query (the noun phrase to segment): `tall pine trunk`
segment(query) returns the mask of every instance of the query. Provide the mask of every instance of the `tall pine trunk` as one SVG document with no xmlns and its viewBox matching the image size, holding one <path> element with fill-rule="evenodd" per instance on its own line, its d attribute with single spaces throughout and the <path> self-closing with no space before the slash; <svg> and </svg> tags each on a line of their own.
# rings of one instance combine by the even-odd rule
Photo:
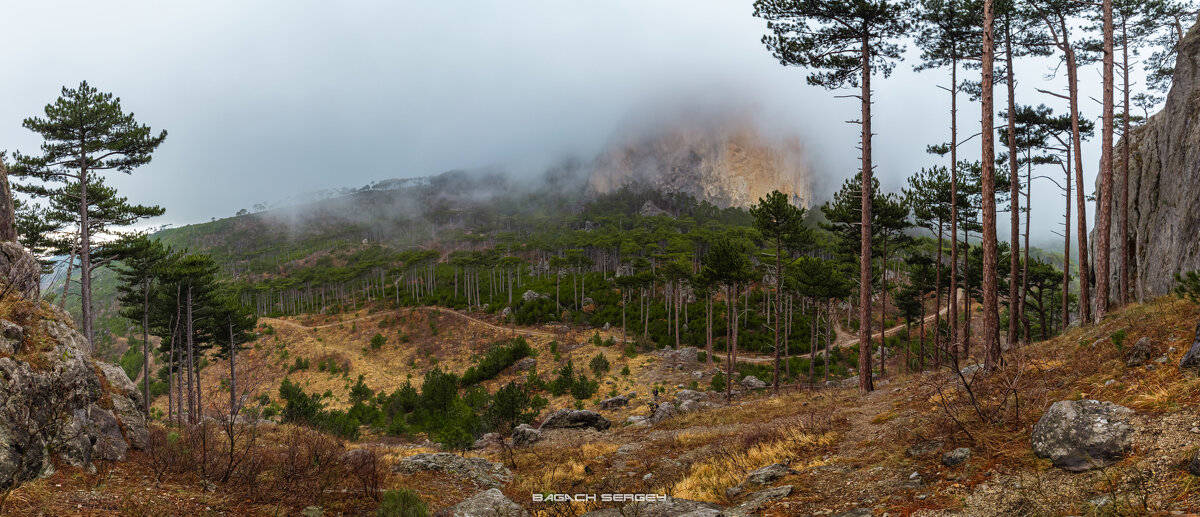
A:
<svg viewBox="0 0 1200 517">
<path fill-rule="evenodd" d="M 862 163 L 861 178 L 862 184 L 861 211 L 860 274 L 860 318 L 859 341 L 860 345 L 859 364 L 859 393 L 873 392 L 872 361 L 870 350 L 871 338 L 871 285 L 872 275 L 871 258 L 872 180 L 871 85 L 871 50 L 869 34 L 864 33 L 862 37 L 861 59 L 862 63 L 861 100 L 861 141 Z"/>
<path fill-rule="evenodd" d="M 982 267 L 983 331 L 984 362 L 986 368 L 991 369 L 999 366 L 1001 351 L 998 332 L 998 250 L 996 225 L 997 217 L 995 182 L 994 78 L 994 13 L 992 0 L 984 0 L 982 79 L 982 113 L 981 117 L 982 157 L 981 191 L 983 263 Z"/>
<path fill-rule="evenodd" d="M 1110 292 L 1109 286 L 1110 254 L 1109 244 L 1110 238 L 1112 207 L 1114 116 L 1114 42 L 1113 9 L 1112 0 L 1102 0 L 1101 4 L 1103 33 L 1103 53 L 1102 68 L 1103 72 L 1102 119 L 1100 179 L 1100 186 L 1097 199 L 1096 247 L 1097 255 L 1095 259 L 1096 277 L 1096 321 L 1102 319 L 1108 311 Z"/>
</svg>

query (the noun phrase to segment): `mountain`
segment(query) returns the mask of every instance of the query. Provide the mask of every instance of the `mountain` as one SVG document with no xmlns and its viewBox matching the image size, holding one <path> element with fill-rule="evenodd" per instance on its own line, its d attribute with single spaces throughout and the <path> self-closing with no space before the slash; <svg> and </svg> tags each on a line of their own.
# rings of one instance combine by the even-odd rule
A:
<svg viewBox="0 0 1200 517">
<path fill-rule="evenodd" d="M 803 147 L 797 138 L 778 139 L 767 136 L 754 124 L 747 121 L 727 120 L 709 124 L 691 125 L 669 125 L 651 132 L 637 132 L 613 144 L 597 158 L 590 173 L 588 187 L 591 193 L 608 193 L 625 186 L 640 185 L 656 190 L 683 193 L 721 207 L 748 207 L 773 189 L 777 189 L 791 195 L 799 205 L 809 207 L 813 205 L 811 180 L 812 172 L 806 161 Z"/>
<path fill-rule="evenodd" d="M 1200 211 L 1196 209 L 1200 200 L 1200 79 L 1200 26 L 1192 28 L 1181 42 L 1172 86 L 1163 109 L 1130 134 L 1131 156 L 1129 166 L 1129 234 L 1131 290 L 1140 301 L 1168 293 L 1175 283 L 1174 276 L 1178 273 L 1200 269 Z M 1122 142 L 1116 145 L 1115 162 L 1116 177 L 1112 207 L 1113 223 L 1110 233 L 1110 253 L 1114 261 L 1110 281 L 1112 296 L 1119 294 L 1119 259 L 1122 252 L 1119 200 L 1121 194 Z"/>
</svg>

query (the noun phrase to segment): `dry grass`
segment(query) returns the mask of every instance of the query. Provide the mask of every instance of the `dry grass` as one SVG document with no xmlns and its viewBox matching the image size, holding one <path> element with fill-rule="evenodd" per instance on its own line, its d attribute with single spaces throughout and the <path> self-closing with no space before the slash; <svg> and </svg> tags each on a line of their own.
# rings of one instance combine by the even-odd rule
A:
<svg viewBox="0 0 1200 517">
<path fill-rule="evenodd" d="M 794 429 L 781 430 L 775 438 L 743 448 L 736 443 L 721 448 L 714 456 L 693 465 L 682 480 L 675 483 L 671 491 L 675 497 L 721 503 L 725 502 L 725 490 L 740 483 L 747 472 L 765 465 L 777 463 L 789 463 L 794 468 L 806 468 L 821 465 L 820 460 L 809 461 L 800 465 L 802 458 L 810 457 L 817 451 L 836 443 L 839 434 L 831 432 L 812 434 Z"/>
</svg>

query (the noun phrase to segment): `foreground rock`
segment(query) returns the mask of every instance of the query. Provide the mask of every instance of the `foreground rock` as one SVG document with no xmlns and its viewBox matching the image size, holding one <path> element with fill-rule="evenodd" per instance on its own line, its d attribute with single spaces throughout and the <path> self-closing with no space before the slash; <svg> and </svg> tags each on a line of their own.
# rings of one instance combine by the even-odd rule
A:
<svg viewBox="0 0 1200 517">
<path fill-rule="evenodd" d="M 53 469 L 54 463 L 91 469 L 94 460 L 125 460 L 131 448 L 147 448 L 149 440 L 140 396 L 133 384 L 119 367 L 89 358 L 84 347 L 85 340 L 73 327 L 67 314 L 50 308 L 52 315 L 43 319 L 33 315 L 25 325 L 6 321 L 3 325 L 5 339 L 15 336 L 22 338 L 23 346 L 13 346 L 15 355 L 0 358 L 0 489 L 32 479 Z"/>
<path fill-rule="evenodd" d="M 1130 449 L 1133 431 L 1130 421 L 1134 411 L 1119 405 L 1093 400 L 1074 401 L 1060 401 L 1053 404 L 1036 424 L 1031 439 L 1033 451 L 1037 456 L 1050 459 L 1057 467 L 1076 472 L 1107 466 L 1119 460 Z"/>
<path fill-rule="evenodd" d="M 603 400 L 598 405 L 599 409 L 606 410 L 613 410 L 622 407 L 627 406 L 629 402 L 629 397 L 625 395 L 621 395 Z"/>
<path fill-rule="evenodd" d="M 789 475 L 798 473 L 782 463 L 777 463 L 762 467 L 750 472 L 740 484 L 726 490 L 726 497 L 731 500 L 736 498 L 747 490 L 756 487 L 766 486 L 777 480 Z"/>
<path fill-rule="evenodd" d="M 665 402 L 657 406 L 648 421 L 651 424 L 656 424 L 674 417 L 680 413 L 673 403 L 669 402 Z"/>
<path fill-rule="evenodd" d="M 945 453 L 942 458 L 942 464 L 949 467 L 957 466 L 967 461 L 971 455 L 971 450 L 965 447 L 961 447 Z"/>
<path fill-rule="evenodd" d="M 611 422 L 606 418 L 592 411 L 582 410 L 563 409 L 555 412 L 548 416 L 538 429 L 540 430 L 553 429 L 584 429 L 591 428 L 600 431 L 606 430 L 611 426 Z"/>
<path fill-rule="evenodd" d="M 450 453 L 423 453 L 401 459 L 392 471 L 401 473 L 412 474 L 423 471 L 443 472 L 456 475 L 470 479 L 487 486 L 496 487 L 501 486 L 512 481 L 512 473 L 506 468 L 501 465 L 493 463 L 481 458 L 466 458 Z"/>
<path fill-rule="evenodd" d="M 509 499 L 497 488 L 493 488 L 478 493 L 451 508 L 451 514 L 456 517 L 525 517 L 529 515 L 526 510 Z"/>
</svg>

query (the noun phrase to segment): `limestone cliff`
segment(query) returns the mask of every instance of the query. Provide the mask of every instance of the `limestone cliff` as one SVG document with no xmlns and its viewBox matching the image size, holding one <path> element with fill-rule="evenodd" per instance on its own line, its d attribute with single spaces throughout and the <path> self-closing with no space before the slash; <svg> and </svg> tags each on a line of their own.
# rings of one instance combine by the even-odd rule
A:
<svg viewBox="0 0 1200 517">
<path fill-rule="evenodd" d="M 66 313 L 34 298 L 24 298 L 9 290 L 0 302 L 0 425 L 0 491 L 51 471 L 57 466 L 68 465 L 91 469 L 95 460 L 124 461 L 131 448 L 144 449 L 150 445 L 140 394 L 121 367 L 89 358 L 85 339 L 74 327 Z M 13 251 L 20 247 L 12 246 L 5 250 Z"/>
<path fill-rule="evenodd" d="M 798 139 L 769 139 L 751 123 L 726 121 L 718 124 L 686 127 L 682 124 L 651 133 L 631 137 L 609 148 L 597 158 L 590 176 L 589 191 L 603 193 L 629 185 L 641 185 L 667 192 L 681 192 L 722 207 L 734 206 L 747 207 L 775 188 L 790 195 L 801 206 L 811 206 L 810 170 L 804 159 L 804 153 Z"/>
<path fill-rule="evenodd" d="M 1163 109 L 1130 135 L 1131 153 L 1129 172 L 1129 226 L 1131 290 L 1138 300 L 1168 293 L 1174 284 L 1174 275 L 1181 272 L 1200 269 L 1200 117 L 1200 27 L 1192 28 L 1181 43 L 1173 83 Z M 1116 146 L 1112 228 L 1110 234 L 1112 263 L 1110 283 L 1114 297 L 1118 294 L 1122 237 L 1118 204 L 1121 193 L 1121 142 Z"/>
</svg>

